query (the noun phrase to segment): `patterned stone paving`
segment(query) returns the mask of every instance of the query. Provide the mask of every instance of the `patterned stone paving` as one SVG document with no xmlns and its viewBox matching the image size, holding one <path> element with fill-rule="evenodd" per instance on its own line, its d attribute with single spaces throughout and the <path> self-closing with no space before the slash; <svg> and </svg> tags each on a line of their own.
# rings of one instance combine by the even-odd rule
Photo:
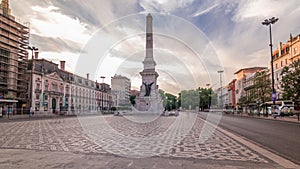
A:
<svg viewBox="0 0 300 169">
<path fill-rule="evenodd" d="M 90 139 L 81 125 L 77 118 L 62 118 L 58 119 L 52 119 L 25 121 L 2 123 L 0 123 L 0 148 L 7 148 L 30 149 L 48 151 L 66 151 L 84 153 L 107 153 L 107 151 Z M 177 157 L 203 159 L 222 160 L 251 161 L 253 162 L 268 163 L 267 159 L 259 154 L 221 132 L 206 126 L 205 130 L 211 134 L 204 143 L 200 141 L 199 137 L 204 125 L 204 121 L 198 117 L 190 132 L 176 145 L 169 149 L 169 152 L 159 155 L 166 157 Z M 162 117 L 150 123 L 138 123 L 132 122 L 123 117 L 109 116 L 105 116 L 107 123 L 116 131 L 123 135 L 136 138 L 154 136 L 166 131 L 178 117 Z M 163 143 L 165 139 L 163 138 L 159 140 L 161 141 L 154 143 L 159 145 Z M 119 148 L 118 146 L 112 145 L 112 147 Z M 152 147 L 153 145 L 149 145 L 148 149 Z M 113 144 L 108 141 L 106 144 Z"/>
<path fill-rule="evenodd" d="M 208 132 L 212 132 L 211 136 L 207 138 L 206 142 L 201 142 L 199 139 L 200 133 L 205 123 L 199 118 L 197 118 L 196 122 L 191 131 L 180 143 L 170 150 L 171 156 L 180 157 L 188 157 L 204 159 L 223 160 L 229 160 L 250 161 L 263 162 L 267 163 L 267 161 L 259 155 L 248 148 L 219 131 L 214 129 L 210 126 L 206 126 L 205 130 Z"/>
<path fill-rule="evenodd" d="M 157 119 L 148 123 L 142 123 L 132 122 L 129 120 L 125 118 L 117 118 L 114 116 L 109 116 L 111 117 L 106 117 L 105 119 L 112 128 L 125 136 L 134 137 L 149 137 L 157 135 L 164 131 L 166 131 L 175 120 L 176 117 L 160 118 Z"/>
</svg>

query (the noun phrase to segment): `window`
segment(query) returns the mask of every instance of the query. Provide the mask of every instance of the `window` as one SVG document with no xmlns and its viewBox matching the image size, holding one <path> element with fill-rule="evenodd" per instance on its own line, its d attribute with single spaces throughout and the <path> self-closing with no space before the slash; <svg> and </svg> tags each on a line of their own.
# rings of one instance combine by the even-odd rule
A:
<svg viewBox="0 0 300 169">
<path fill-rule="evenodd" d="M 60 87 L 60 92 L 63 93 L 64 91 L 64 86 L 62 84 Z"/>
<path fill-rule="evenodd" d="M 45 102 L 44 105 L 44 111 L 48 111 L 48 102 Z"/>
<path fill-rule="evenodd" d="M 67 84 L 65 93 L 68 94 L 69 94 L 69 86 Z"/>
<path fill-rule="evenodd" d="M 36 94 L 36 100 L 39 100 L 40 98 L 40 94 Z"/>
<path fill-rule="evenodd" d="M 277 63 L 276 63 L 275 67 L 277 70 L 278 66 Z"/>
<path fill-rule="evenodd" d="M 285 61 L 286 66 L 288 63 L 286 58 Z"/>
<path fill-rule="evenodd" d="M 40 102 L 35 102 L 35 111 L 39 111 L 40 106 Z"/>
<path fill-rule="evenodd" d="M 40 89 L 40 83 L 36 83 L 36 89 Z"/>
<path fill-rule="evenodd" d="M 46 82 L 45 87 L 45 91 L 48 91 L 49 86 Z"/>
<path fill-rule="evenodd" d="M 280 66 L 281 68 L 283 65 L 283 61 L 279 62 L 281 63 Z"/>
<path fill-rule="evenodd" d="M 57 84 L 56 83 L 52 83 L 52 91 L 57 91 Z"/>
<path fill-rule="evenodd" d="M 78 83 L 81 84 L 82 84 L 82 79 L 78 78 Z"/>
<path fill-rule="evenodd" d="M 294 50 L 294 54 L 295 56 L 298 52 L 297 47 L 295 47 Z"/>
<path fill-rule="evenodd" d="M 48 95 L 45 95 L 44 98 L 46 100 L 48 100 Z"/>
</svg>

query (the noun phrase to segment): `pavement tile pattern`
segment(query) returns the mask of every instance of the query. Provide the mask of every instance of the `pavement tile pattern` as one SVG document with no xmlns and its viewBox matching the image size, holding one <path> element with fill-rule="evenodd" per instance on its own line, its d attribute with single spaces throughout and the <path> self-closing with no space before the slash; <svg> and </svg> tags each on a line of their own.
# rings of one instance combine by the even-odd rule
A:
<svg viewBox="0 0 300 169">
<path fill-rule="evenodd" d="M 46 119 L 37 120 L 0 123 L 0 148 L 28 149 L 46 151 L 62 151 L 84 153 L 108 153 L 100 146 L 94 143 L 83 130 L 80 123 L 77 118 L 72 118 Z M 198 117 L 190 132 L 186 136 L 186 137 L 166 153 L 159 155 L 165 157 L 176 157 L 201 159 L 220 160 L 249 161 L 263 163 L 269 163 L 268 159 L 264 157 L 242 144 L 219 131 L 204 125 L 204 121 L 199 117 Z M 112 128 L 124 135 L 132 137 L 144 137 L 153 136 L 165 131 L 174 121 L 177 117 L 162 117 L 150 123 L 138 123 L 132 122 L 123 117 L 109 116 L 105 116 L 106 120 Z M 205 130 L 210 133 L 204 142 L 198 139 L 202 130 Z"/>
</svg>

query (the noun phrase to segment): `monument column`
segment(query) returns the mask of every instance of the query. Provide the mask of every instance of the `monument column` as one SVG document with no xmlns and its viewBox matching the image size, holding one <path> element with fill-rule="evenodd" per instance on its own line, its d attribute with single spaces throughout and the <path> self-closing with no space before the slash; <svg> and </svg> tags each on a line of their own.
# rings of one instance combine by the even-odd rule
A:
<svg viewBox="0 0 300 169">
<path fill-rule="evenodd" d="M 145 58 L 143 62 L 144 66 L 144 70 L 141 72 L 140 73 L 142 77 L 141 96 L 145 96 L 146 97 L 151 96 L 155 97 L 157 88 L 157 83 L 156 85 L 158 74 L 155 70 L 156 63 L 155 62 L 153 56 L 153 38 L 152 21 L 152 17 L 149 13 L 146 18 L 146 49 Z"/>
<path fill-rule="evenodd" d="M 155 66 L 156 64 L 153 58 L 153 40 L 152 23 L 152 16 L 149 14 L 148 13 L 146 20 L 146 56 L 144 62 L 143 61 L 144 66 L 144 70 L 154 70 L 155 72 Z"/>
<path fill-rule="evenodd" d="M 158 91 L 157 80 L 158 74 L 155 70 L 156 63 L 155 62 L 153 56 L 153 38 L 152 21 L 152 17 L 149 13 L 146 18 L 146 47 L 145 58 L 143 62 L 144 68 L 142 72 L 139 73 L 142 77 L 142 84 L 140 88 L 140 95 L 136 100 L 136 106 L 139 110 L 143 111 L 147 111 L 151 109 L 154 110 L 162 109 L 161 99 Z"/>
</svg>

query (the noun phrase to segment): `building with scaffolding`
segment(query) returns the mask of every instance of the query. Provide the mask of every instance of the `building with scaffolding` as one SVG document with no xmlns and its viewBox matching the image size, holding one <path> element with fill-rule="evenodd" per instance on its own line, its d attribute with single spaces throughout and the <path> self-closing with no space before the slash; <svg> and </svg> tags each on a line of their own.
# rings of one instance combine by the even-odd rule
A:
<svg viewBox="0 0 300 169">
<path fill-rule="evenodd" d="M 28 88 L 26 72 L 27 71 L 28 53 L 27 49 L 29 42 L 29 28 L 28 24 L 23 24 L 17 21 L 13 15 L 12 17 L 9 5 L 9 0 L 2 0 L 0 6 L 0 46 L 0 105 L 2 112 L 7 113 L 17 113 L 17 111 L 22 114 L 22 107 L 25 108 L 28 101 L 28 97 L 27 88 Z"/>
</svg>

